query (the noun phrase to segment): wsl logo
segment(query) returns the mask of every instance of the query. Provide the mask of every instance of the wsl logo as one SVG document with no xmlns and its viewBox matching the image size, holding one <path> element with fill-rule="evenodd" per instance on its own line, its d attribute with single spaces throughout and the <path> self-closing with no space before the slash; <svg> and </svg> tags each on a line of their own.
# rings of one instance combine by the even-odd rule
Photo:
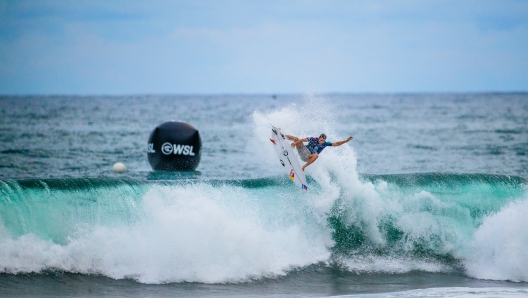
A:
<svg viewBox="0 0 528 298">
<path fill-rule="evenodd" d="M 163 154 L 168 155 L 170 155 L 173 151 L 173 145 L 170 143 L 167 142 L 165 143 L 161 146 L 161 150 Z"/>
<path fill-rule="evenodd" d="M 161 150 L 163 154 L 168 155 L 173 154 L 178 155 L 195 156 L 195 154 L 193 151 L 193 146 L 177 144 L 172 144 L 168 142 L 166 142 L 161 146 Z"/>
<path fill-rule="evenodd" d="M 173 121 L 169 121 L 161 124 L 156 127 L 149 136 L 147 152 L 148 160 L 153 170 L 158 171 L 191 171 L 195 170 L 199 163 L 201 158 L 201 147 L 202 143 L 198 130 L 188 123 Z"/>
</svg>

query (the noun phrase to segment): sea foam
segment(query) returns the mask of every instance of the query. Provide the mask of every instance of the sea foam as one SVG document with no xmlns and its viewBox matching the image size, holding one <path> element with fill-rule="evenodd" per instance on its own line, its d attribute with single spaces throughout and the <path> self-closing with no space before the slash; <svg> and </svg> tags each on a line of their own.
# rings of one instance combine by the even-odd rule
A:
<svg viewBox="0 0 528 298">
<path fill-rule="evenodd" d="M 481 279 L 506 280 L 528 282 L 528 222 L 525 215 L 528 214 L 528 200 L 526 199 L 511 203 L 498 212 L 486 218 L 474 235 L 470 243 L 465 263 L 468 274 L 473 277 Z"/>
<path fill-rule="evenodd" d="M 330 253 L 327 248 L 333 244 L 331 238 L 310 222 L 295 219 L 306 215 L 295 214 L 300 208 L 285 207 L 283 203 L 273 204 L 255 196 L 253 191 L 230 186 L 216 188 L 200 184 L 184 186 L 155 186 L 144 195 L 140 208 L 143 214 L 141 219 L 129 225 L 87 227 L 70 236 L 67 244 L 63 245 L 29 234 L 13 238 L 4 229 L 0 243 L 0 271 L 7 273 L 23 273 L 55 270 L 87 274 L 100 274 L 114 278 L 131 278 L 143 283 L 192 282 L 216 283 L 245 281 L 253 278 L 272 277 L 285 274 L 288 270 L 327 260 Z"/>
</svg>

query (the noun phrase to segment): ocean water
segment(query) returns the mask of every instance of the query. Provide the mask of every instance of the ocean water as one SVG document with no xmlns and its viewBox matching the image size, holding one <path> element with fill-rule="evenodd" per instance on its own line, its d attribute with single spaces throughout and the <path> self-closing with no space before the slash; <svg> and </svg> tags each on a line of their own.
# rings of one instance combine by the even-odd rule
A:
<svg viewBox="0 0 528 298">
<path fill-rule="evenodd" d="M 358 297 L 527 297 L 528 289 L 528 93 L 486 94 L 352 94 L 160 96 L 54 96 L 0 97 L 0 297 L 72 297 L 261 296 L 276 297 L 335 296 Z M 197 170 L 190 172 L 153 171 L 147 161 L 147 140 L 154 127 L 169 120 L 181 120 L 196 126 L 202 138 L 202 158 Z M 270 122 L 287 133 L 303 137 L 326 133 L 330 141 L 342 140 L 351 134 L 355 138 L 344 146 L 325 149 L 317 161 L 306 170 L 310 190 L 302 192 L 285 176 L 270 141 Z M 123 174 L 112 173 L 112 164 L 123 161 L 128 170 Z"/>
</svg>

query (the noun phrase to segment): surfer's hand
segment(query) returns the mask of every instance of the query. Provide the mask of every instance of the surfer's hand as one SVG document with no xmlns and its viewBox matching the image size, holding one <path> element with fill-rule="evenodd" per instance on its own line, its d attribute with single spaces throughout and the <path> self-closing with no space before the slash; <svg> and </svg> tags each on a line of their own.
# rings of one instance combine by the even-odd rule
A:
<svg viewBox="0 0 528 298">
<path fill-rule="evenodd" d="M 351 136 L 349 136 L 346 141 L 347 142 L 348 142 L 354 138 Z"/>
</svg>

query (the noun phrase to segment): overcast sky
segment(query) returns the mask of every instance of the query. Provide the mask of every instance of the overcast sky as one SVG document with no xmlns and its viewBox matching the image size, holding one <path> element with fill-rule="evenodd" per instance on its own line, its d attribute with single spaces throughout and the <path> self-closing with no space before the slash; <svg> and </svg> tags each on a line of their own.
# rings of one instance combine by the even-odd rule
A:
<svg viewBox="0 0 528 298">
<path fill-rule="evenodd" d="M 0 94 L 200 94 L 223 93 L 307 93 L 349 92 L 354 93 L 528 91 L 528 0 L 472 1 L 456 0 L 426 1 L 328 1 L 249 0 L 245 1 L 121 1 L 113 0 L 93 1 L 0 0 Z"/>
</svg>

